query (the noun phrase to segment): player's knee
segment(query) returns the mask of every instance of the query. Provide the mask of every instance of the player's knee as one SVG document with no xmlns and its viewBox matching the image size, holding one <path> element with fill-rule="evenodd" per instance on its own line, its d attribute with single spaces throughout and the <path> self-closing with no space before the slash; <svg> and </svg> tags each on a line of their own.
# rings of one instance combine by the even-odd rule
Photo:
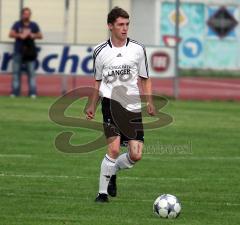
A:
<svg viewBox="0 0 240 225">
<path fill-rule="evenodd" d="M 120 150 L 121 149 L 117 148 L 111 147 L 113 148 L 109 148 L 109 153 L 110 157 L 115 159 L 116 158 L 118 157 Z"/>
<path fill-rule="evenodd" d="M 130 150 L 131 155 L 131 159 L 136 162 L 142 159 L 142 146 L 138 145 L 136 145 L 138 146 L 135 145 L 131 146 L 129 150 Z"/>
<path fill-rule="evenodd" d="M 142 159 L 142 154 L 140 151 L 139 153 L 135 153 L 131 155 L 131 160 L 135 161 L 136 162 Z"/>
</svg>

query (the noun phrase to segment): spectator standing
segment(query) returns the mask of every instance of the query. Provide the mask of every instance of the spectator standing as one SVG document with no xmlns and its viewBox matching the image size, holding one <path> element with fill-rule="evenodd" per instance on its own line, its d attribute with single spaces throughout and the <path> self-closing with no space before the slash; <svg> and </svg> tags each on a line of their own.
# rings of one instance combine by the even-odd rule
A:
<svg viewBox="0 0 240 225">
<path fill-rule="evenodd" d="M 21 72 L 24 64 L 27 73 L 28 79 L 29 93 L 28 93 L 31 98 L 36 98 L 37 93 L 36 92 L 35 69 L 35 61 L 37 57 L 37 50 L 35 44 L 35 39 L 42 39 L 42 34 L 40 30 L 39 25 L 35 22 L 31 21 L 31 9 L 26 7 L 21 10 L 21 19 L 15 22 L 10 30 L 9 37 L 15 39 L 13 57 L 13 67 L 12 88 L 11 97 L 19 96 L 21 91 Z"/>
</svg>

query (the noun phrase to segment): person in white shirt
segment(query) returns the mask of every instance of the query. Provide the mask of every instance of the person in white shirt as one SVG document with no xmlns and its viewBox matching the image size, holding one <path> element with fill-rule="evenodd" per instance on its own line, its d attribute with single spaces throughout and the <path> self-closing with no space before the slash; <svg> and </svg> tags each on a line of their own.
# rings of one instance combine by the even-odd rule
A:
<svg viewBox="0 0 240 225">
<path fill-rule="evenodd" d="M 145 47 L 141 44 L 133 40 L 128 37 L 129 19 L 129 14 L 121 8 L 115 7 L 109 12 L 107 20 L 108 26 L 112 36 L 106 41 L 96 46 L 93 54 L 94 62 L 95 90 L 92 96 L 91 101 L 86 111 L 86 118 L 90 120 L 94 118 L 97 105 L 100 97 L 102 98 L 102 108 L 104 132 L 108 143 L 107 153 L 104 157 L 101 166 L 99 186 L 99 192 L 95 200 L 97 202 L 108 202 L 108 195 L 114 197 L 117 195 L 116 174 L 120 169 L 132 168 L 135 163 L 141 159 L 144 139 L 141 110 L 141 102 L 138 84 L 138 79 L 141 82 L 144 95 L 146 96 L 147 108 L 148 115 L 155 116 L 155 109 L 152 98 L 152 93 L 151 80 L 148 73 L 148 65 L 146 55 Z M 128 152 L 119 155 L 121 145 L 128 147 Z"/>
</svg>

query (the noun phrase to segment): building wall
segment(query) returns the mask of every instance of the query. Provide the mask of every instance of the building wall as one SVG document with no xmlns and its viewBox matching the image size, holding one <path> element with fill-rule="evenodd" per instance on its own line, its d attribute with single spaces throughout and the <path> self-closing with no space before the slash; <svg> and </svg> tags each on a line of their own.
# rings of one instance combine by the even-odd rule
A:
<svg viewBox="0 0 240 225">
<path fill-rule="evenodd" d="M 24 0 L 24 6 L 30 7 L 32 10 L 32 20 L 38 22 L 44 35 L 42 42 L 52 42 L 59 43 L 63 42 L 74 43 L 84 43 L 88 44 L 93 43 L 98 43 L 105 40 L 108 36 L 108 31 L 106 23 L 106 19 L 109 8 L 109 0 L 70 0 L 68 19 L 68 28 L 66 31 L 65 14 L 65 0 Z M 0 41 L 10 41 L 8 34 L 13 22 L 17 20 L 19 17 L 20 0 L 0 0 Z M 130 12 L 131 0 L 112 0 L 112 6 L 118 6 L 122 7 Z"/>
<path fill-rule="evenodd" d="M 180 66 L 186 68 L 236 69 L 240 67 L 240 60 L 238 56 L 240 49 L 240 0 L 181 0 L 181 11 L 186 15 L 186 23 L 180 27 L 180 34 L 182 39 L 179 50 L 180 54 Z M 106 20 L 107 14 L 110 8 L 109 4 L 110 0 L 70 0 L 69 13 L 67 17 L 65 15 L 65 0 L 24 0 L 24 6 L 28 6 L 33 10 L 33 15 L 32 19 L 39 23 L 44 35 L 42 42 L 61 43 L 65 42 L 69 43 L 94 44 L 101 42 L 107 39 L 109 34 L 107 27 Z M 130 14 L 130 37 L 139 41 L 146 45 L 164 45 L 162 39 L 164 35 L 174 35 L 175 24 L 169 19 L 171 14 L 175 8 L 175 0 L 112 0 L 112 7 L 117 5 L 127 10 Z M 225 38 L 220 38 L 210 34 L 206 21 L 209 19 L 209 6 L 219 6 L 226 5 L 233 14 L 239 24 L 229 36 Z M 9 41 L 8 34 L 11 26 L 19 17 L 20 0 L 0 0 L 0 41 Z M 68 18 L 68 25 L 67 27 L 65 18 Z"/>
<path fill-rule="evenodd" d="M 0 0 L 0 17 L 1 15 L 0 22 L 0 40 L 8 40 L 8 36 L 9 30 L 12 25 L 13 21 L 15 21 L 19 16 L 19 9 L 20 5 L 18 0 Z"/>
<path fill-rule="evenodd" d="M 222 70 L 223 69 L 238 69 L 240 66 L 239 54 L 240 46 L 240 16 L 239 9 L 240 11 L 239 3 L 236 1 L 223 2 L 219 1 L 205 1 L 206 4 L 195 1 L 185 1 L 181 3 L 180 12 L 181 17 L 180 28 L 180 33 L 181 41 L 179 47 L 180 61 L 179 63 L 182 68 L 193 68 L 216 69 Z M 230 30 L 225 36 L 220 37 L 208 24 L 209 19 L 216 14 L 216 13 L 223 5 L 227 11 L 238 23 L 235 27 Z M 175 35 L 175 20 L 173 19 L 175 14 L 175 4 L 171 1 L 167 1 L 162 3 L 160 18 L 161 35 L 159 41 L 163 46 L 163 35 Z M 219 20 L 219 24 L 224 22 Z"/>
<path fill-rule="evenodd" d="M 132 37 L 145 44 L 146 45 L 150 45 L 159 44 L 158 36 L 159 32 L 159 16 L 158 18 L 160 7 L 160 2 L 155 0 L 132 0 L 132 6 L 131 10 L 132 16 L 131 21 Z"/>
</svg>

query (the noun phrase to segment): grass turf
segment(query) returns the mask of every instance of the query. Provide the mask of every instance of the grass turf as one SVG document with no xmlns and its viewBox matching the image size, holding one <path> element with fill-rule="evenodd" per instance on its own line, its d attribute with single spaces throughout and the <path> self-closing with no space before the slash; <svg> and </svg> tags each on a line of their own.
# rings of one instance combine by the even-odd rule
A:
<svg viewBox="0 0 240 225">
<path fill-rule="evenodd" d="M 193 102 L 171 101 L 163 110 L 171 115 L 175 119 L 172 124 L 164 128 L 145 131 L 145 152 L 142 160 L 132 170 L 120 171 L 118 177 L 118 197 L 110 200 L 109 204 L 97 204 L 93 202 L 98 188 L 98 180 L 100 163 L 105 152 L 105 148 L 86 154 L 66 154 L 56 150 L 53 143 L 56 135 L 63 130 L 76 132 L 72 142 L 77 144 L 86 142 L 99 135 L 98 131 L 59 126 L 49 120 L 48 109 L 56 99 L 43 97 L 35 100 L 24 98 L 11 99 L 7 97 L 0 97 L 0 225 L 58 225 L 63 224 L 100 225 L 145 225 L 166 224 L 187 225 L 238 225 L 240 220 L 240 185 L 239 176 L 240 172 L 239 131 L 240 118 L 239 103 L 233 102 Z M 152 204 L 156 197 L 164 193 L 170 193 L 175 195 L 180 199 L 183 208 L 180 217 L 175 220 L 160 219 L 152 213 Z M 85 102 L 81 100 L 74 103 L 68 111 L 67 115 L 78 116 L 82 111 Z M 101 115 L 98 110 L 96 119 L 101 121 Z"/>
</svg>

